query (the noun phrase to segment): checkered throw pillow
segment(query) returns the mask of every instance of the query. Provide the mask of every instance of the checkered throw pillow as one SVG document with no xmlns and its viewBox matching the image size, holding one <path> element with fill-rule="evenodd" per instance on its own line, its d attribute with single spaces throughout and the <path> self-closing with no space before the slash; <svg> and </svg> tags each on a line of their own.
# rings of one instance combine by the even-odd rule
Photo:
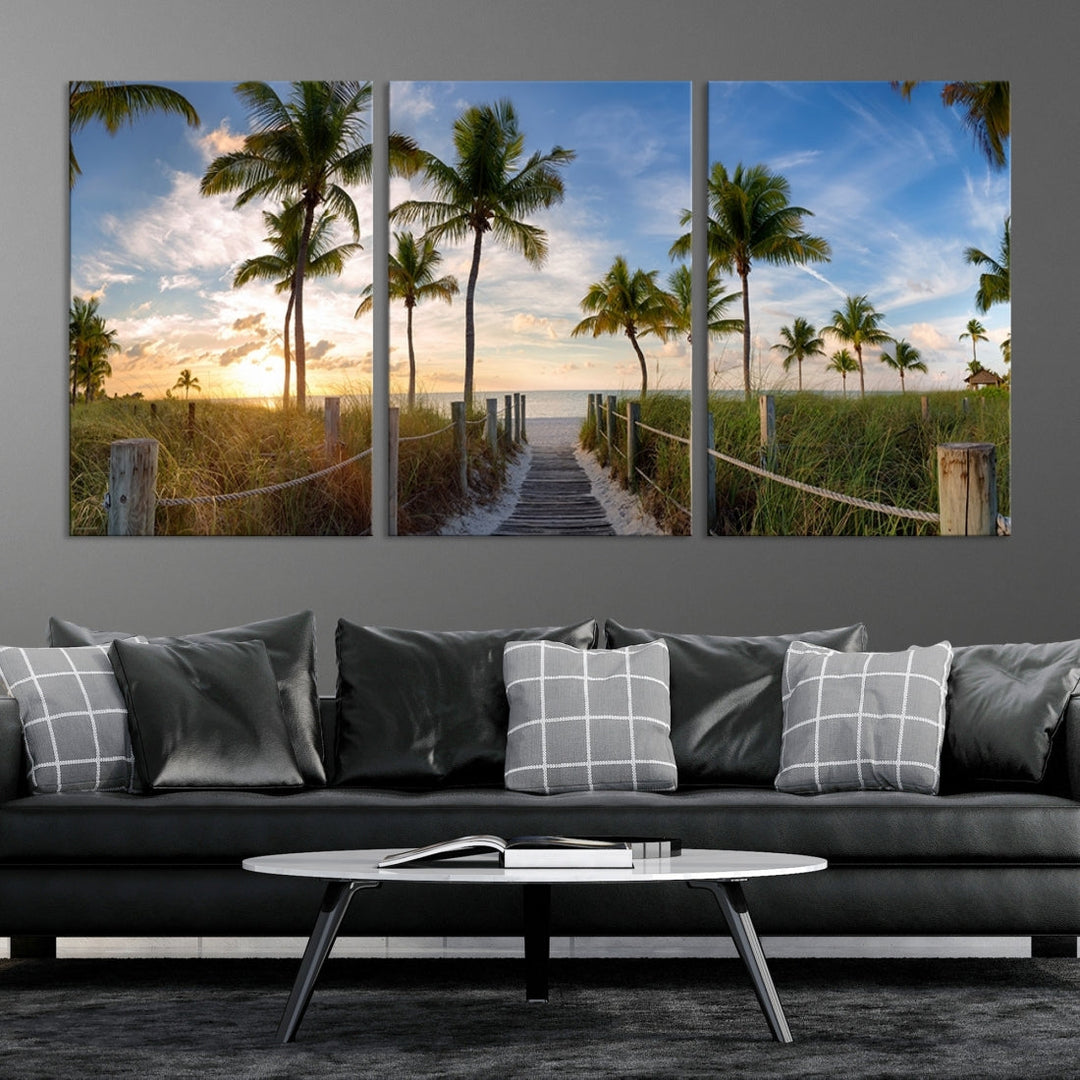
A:
<svg viewBox="0 0 1080 1080">
<path fill-rule="evenodd" d="M 31 788 L 36 793 L 134 790 L 137 785 L 133 755 L 127 725 L 127 709 L 111 665 L 107 645 L 66 648 L 32 648 L 0 647 L 0 670 L 12 696 L 18 699 Z"/>
<path fill-rule="evenodd" d="M 504 677 L 510 709 L 504 784 L 509 789 L 544 794 L 577 791 L 622 790 L 670 791 L 677 787 L 677 773 L 670 738 L 669 653 L 663 640 L 614 650 L 583 650 L 549 640 L 511 642 L 504 647 Z"/>
<path fill-rule="evenodd" d="M 954 650 L 948 642 L 891 653 L 845 653 L 798 641 L 789 646 L 785 659 L 782 688 L 784 712 L 780 767 L 775 783 L 777 790 L 800 794 L 869 789 L 911 791 L 936 795 L 939 786 L 941 750 L 944 736 L 947 683 Z"/>
</svg>

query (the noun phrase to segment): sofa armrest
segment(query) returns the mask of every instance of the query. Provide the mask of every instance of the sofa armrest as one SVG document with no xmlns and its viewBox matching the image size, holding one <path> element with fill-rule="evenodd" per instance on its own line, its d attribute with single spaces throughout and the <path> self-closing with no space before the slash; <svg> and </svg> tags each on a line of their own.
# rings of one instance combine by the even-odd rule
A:
<svg viewBox="0 0 1080 1080">
<path fill-rule="evenodd" d="M 1080 691 L 1071 696 L 1066 707 L 1064 718 L 1065 728 L 1065 745 L 1070 796 L 1080 802 Z"/>
<path fill-rule="evenodd" d="M 19 796 L 23 771 L 23 743 L 18 704 L 14 698 L 0 693 L 0 801 L 7 801 Z"/>
</svg>

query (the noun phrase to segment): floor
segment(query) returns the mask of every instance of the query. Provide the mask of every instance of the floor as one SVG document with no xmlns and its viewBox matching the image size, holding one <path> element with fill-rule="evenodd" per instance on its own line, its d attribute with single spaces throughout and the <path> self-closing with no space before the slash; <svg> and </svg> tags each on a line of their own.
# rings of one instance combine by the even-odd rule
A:
<svg viewBox="0 0 1080 1080">
<path fill-rule="evenodd" d="M 969 937 L 936 938 L 894 937 L 861 938 L 855 937 L 819 938 L 763 937 L 763 946 L 768 957 L 1029 957 L 1031 940 L 1026 937 L 987 938 Z M 181 938 L 59 938 L 57 952 L 59 958 L 203 957 L 208 958 L 254 957 L 301 957 L 306 940 L 299 937 L 264 938 L 185 937 Z M 507 957 L 522 956 L 521 938 L 429 938 L 341 937 L 334 946 L 334 956 L 366 958 Z M 609 957 L 732 957 L 737 955 L 729 939 L 723 937 L 587 938 L 552 938 L 552 958 Z M 0 937 L 0 958 L 9 956 L 9 939 Z"/>
</svg>

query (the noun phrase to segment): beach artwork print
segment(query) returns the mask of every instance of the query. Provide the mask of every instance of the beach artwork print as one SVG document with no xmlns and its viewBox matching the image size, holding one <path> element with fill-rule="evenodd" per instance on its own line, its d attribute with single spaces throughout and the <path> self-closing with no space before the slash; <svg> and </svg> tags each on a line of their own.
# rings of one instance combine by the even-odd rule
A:
<svg viewBox="0 0 1080 1080">
<path fill-rule="evenodd" d="M 76 535 L 364 535 L 371 529 L 372 317 L 358 310 L 372 273 L 371 83 L 340 81 L 142 84 L 86 81 L 70 83 L 70 205 L 71 267 L 67 395 L 70 418 L 70 532 Z"/>
<path fill-rule="evenodd" d="M 390 86 L 389 354 L 391 535 L 686 535 L 690 529 L 690 251 L 674 251 L 691 194 L 690 83 L 681 82 L 393 82 Z M 375 303 L 372 287 L 363 304 Z"/>
<path fill-rule="evenodd" d="M 708 263 L 710 396 L 709 531 L 719 535 L 1009 535 L 1011 394 L 1009 84 L 1005 82 L 713 82 L 709 85 Z"/>
</svg>

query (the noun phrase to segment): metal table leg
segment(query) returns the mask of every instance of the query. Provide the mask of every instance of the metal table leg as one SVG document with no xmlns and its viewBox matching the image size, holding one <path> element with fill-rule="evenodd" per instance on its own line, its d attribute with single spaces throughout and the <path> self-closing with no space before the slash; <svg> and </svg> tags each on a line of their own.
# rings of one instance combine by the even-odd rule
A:
<svg viewBox="0 0 1080 1080">
<path fill-rule="evenodd" d="M 293 1041 L 308 1005 L 323 964 L 331 949 L 354 892 L 361 889 L 378 887 L 379 882 L 353 882 L 331 881 L 327 885 L 319 914 L 305 950 L 297 976 L 277 1030 L 277 1040 L 283 1044 Z"/>
<path fill-rule="evenodd" d="M 539 884 L 523 886 L 524 930 L 524 943 L 526 974 L 526 1002 L 547 1002 L 549 997 L 548 986 L 548 968 L 550 952 L 550 885 Z"/>
<path fill-rule="evenodd" d="M 737 950 L 749 973 L 761 1008 L 776 1041 L 787 1044 L 793 1041 L 780 1001 L 767 966 L 766 959 L 752 922 L 741 884 L 736 881 L 687 881 L 690 887 L 704 888 L 712 892 L 724 917 Z"/>
</svg>

